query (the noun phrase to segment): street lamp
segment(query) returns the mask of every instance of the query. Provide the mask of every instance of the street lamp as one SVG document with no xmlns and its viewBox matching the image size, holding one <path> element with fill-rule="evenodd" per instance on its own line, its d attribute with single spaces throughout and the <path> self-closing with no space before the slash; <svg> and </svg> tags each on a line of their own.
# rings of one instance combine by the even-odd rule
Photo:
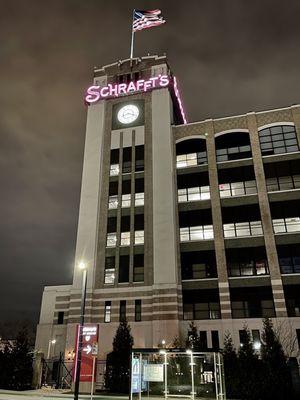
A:
<svg viewBox="0 0 300 400">
<path fill-rule="evenodd" d="M 56 343 L 56 340 L 55 339 L 51 340 L 50 338 L 48 345 L 48 349 L 47 358 L 49 361 L 50 357 L 51 345 Z"/>
<path fill-rule="evenodd" d="M 165 399 L 167 400 L 168 398 L 168 391 L 167 374 L 167 364 L 168 366 L 167 359 L 167 351 L 165 350 L 160 350 L 159 353 L 164 356 L 164 375 L 165 391 L 164 389 Z"/>
<path fill-rule="evenodd" d="M 81 363 L 82 351 L 83 335 L 82 337 L 84 323 L 85 303 L 86 299 L 87 277 L 87 267 L 85 263 L 81 261 L 79 264 L 79 269 L 83 271 L 82 279 L 83 278 L 82 284 L 81 301 L 81 305 L 80 320 L 78 336 L 77 356 L 75 370 L 75 375 L 74 396 L 74 400 L 78 400 L 79 392 L 80 377 Z"/>
<path fill-rule="evenodd" d="M 191 374 L 192 388 L 191 395 L 191 399 L 194 400 L 195 396 L 194 385 L 194 367 L 195 365 L 193 355 L 193 351 L 189 349 L 187 349 L 186 352 L 189 356 L 190 354 L 190 358 Z"/>
</svg>

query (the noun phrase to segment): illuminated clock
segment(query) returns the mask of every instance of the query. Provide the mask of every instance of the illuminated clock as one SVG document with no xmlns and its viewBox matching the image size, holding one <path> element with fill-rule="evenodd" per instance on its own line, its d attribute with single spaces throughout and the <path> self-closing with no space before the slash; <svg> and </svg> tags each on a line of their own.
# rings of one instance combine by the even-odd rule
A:
<svg viewBox="0 0 300 400">
<path fill-rule="evenodd" d="M 119 122 L 123 124 L 130 124 L 132 123 L 138 118 L 139 114 L 139 108 L 136 106 L 132 104 L 130 104 L 123 106 L 118 112 L 117 117 Z"/>
</svg>

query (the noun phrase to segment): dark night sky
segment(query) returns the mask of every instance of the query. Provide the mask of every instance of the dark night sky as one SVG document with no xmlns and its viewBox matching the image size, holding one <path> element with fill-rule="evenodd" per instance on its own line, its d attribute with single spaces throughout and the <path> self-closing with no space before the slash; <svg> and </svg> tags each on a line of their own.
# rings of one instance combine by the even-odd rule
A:
<svg viewBox="0 0 300 400">
<path fill-rule="evenodd" d="M 167 23 L 163 26 L 136 34 L 136 55 L 159 54 L 167 53 L 171 66 L 178 78 L 189 121 L 286 106 L 300 102 L 299 72 L 300 68 L 300 22 L 300 0 L 268 0 L 162 1 L 46 0 L 0 0 L 0 230 L 0 321 L 28 318 L 37 321 L 43 285 L 71 283 L 75 247 L 86 117 L 86 110 L 83 104 L 83 92 L 91 82 L 93 67 L 107 64 L 129 56 L 131 16 L 133 8 L 147 9 L 161 8 Z"/>
</svg>

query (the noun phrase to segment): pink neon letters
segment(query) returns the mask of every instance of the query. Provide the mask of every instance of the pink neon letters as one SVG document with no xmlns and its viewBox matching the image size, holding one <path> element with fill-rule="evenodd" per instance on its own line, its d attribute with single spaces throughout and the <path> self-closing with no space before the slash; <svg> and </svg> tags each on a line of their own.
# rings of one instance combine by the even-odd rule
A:
<svg viewBox="0 0 300 400">
<path fill-rule="evenodd" d="M 85 101 L 90 104 L 95 103 L 100 100 L 109 97 L 118 97 L 119 95 L 123 95 L 130 94 L 136 92 L 142 91 L 146 92 L 152 89 L 159 88 L 167 87 L 170 83 L 170 79 L 168 75 L 158 75 L 160 76 L 153 77 L 146 80 L 141 79 L 135 82 L 133 81 L 129 82 L 129 84 L 123 83 L 113 85 L 109 84 L 106 86 L 102 87 L 95 85 L 89 87 L 85 97 Z"/>
</svg>

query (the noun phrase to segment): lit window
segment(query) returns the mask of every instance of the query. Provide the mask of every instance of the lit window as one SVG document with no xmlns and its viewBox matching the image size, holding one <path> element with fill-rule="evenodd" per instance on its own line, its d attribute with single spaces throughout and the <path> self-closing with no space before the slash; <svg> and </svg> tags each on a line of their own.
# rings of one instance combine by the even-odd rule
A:
<svg viewBox="0 0 300 400">
<path fill-rule="evenodd" d="M 135 242 L 136 246 L 138 244 L 144 244 L 144 231 L 135 231 Z"/>
<path fill-rule="evenodd" d="M 114 284 L 115 278 L 115 268 L 110 268 L 112 269 L 105 269 L 105 276 L 104 283 L 107 284 Z"/>
<path fill-rule="evenodd" d="M 143 206 L 144 204 L 144 193 L 135 193 L 135 206 Z"/>
<path fill-rule="evenodd" d="M 116 209 L 118 206 L 118 196 L 110 196 L 109 199 L 109 209 Z"/>
<path fill-rule="evenodd" d="M 123 194 L 122 197 L 122 208 L 125 208 L 130 207 L 131 203 L 131 194 Z"/>
<path fill-rule="evenodd" d="M 116 233 L 107 233 L 107 242 L 106 246 L 109 247 L 115 247 L 117 242 L 117 237 Z"/>
<path fill-rule="evenodd" d="M 106 323 L 107 323 L 111 322 L 111 301 L 106 301 L 105 304 L 104 321 Z"/>
<path fill-rule="evenodd" d="M 121 232 L 121 246 L 130 246 L 130 232 Z"/>
<path fill-rule="evenodd" d="M 119 175 L 120 170 L 119 165 L 120 164 L 114 164 L 110 165 L 110 176 L 114 176 Z"/>
</svg>

